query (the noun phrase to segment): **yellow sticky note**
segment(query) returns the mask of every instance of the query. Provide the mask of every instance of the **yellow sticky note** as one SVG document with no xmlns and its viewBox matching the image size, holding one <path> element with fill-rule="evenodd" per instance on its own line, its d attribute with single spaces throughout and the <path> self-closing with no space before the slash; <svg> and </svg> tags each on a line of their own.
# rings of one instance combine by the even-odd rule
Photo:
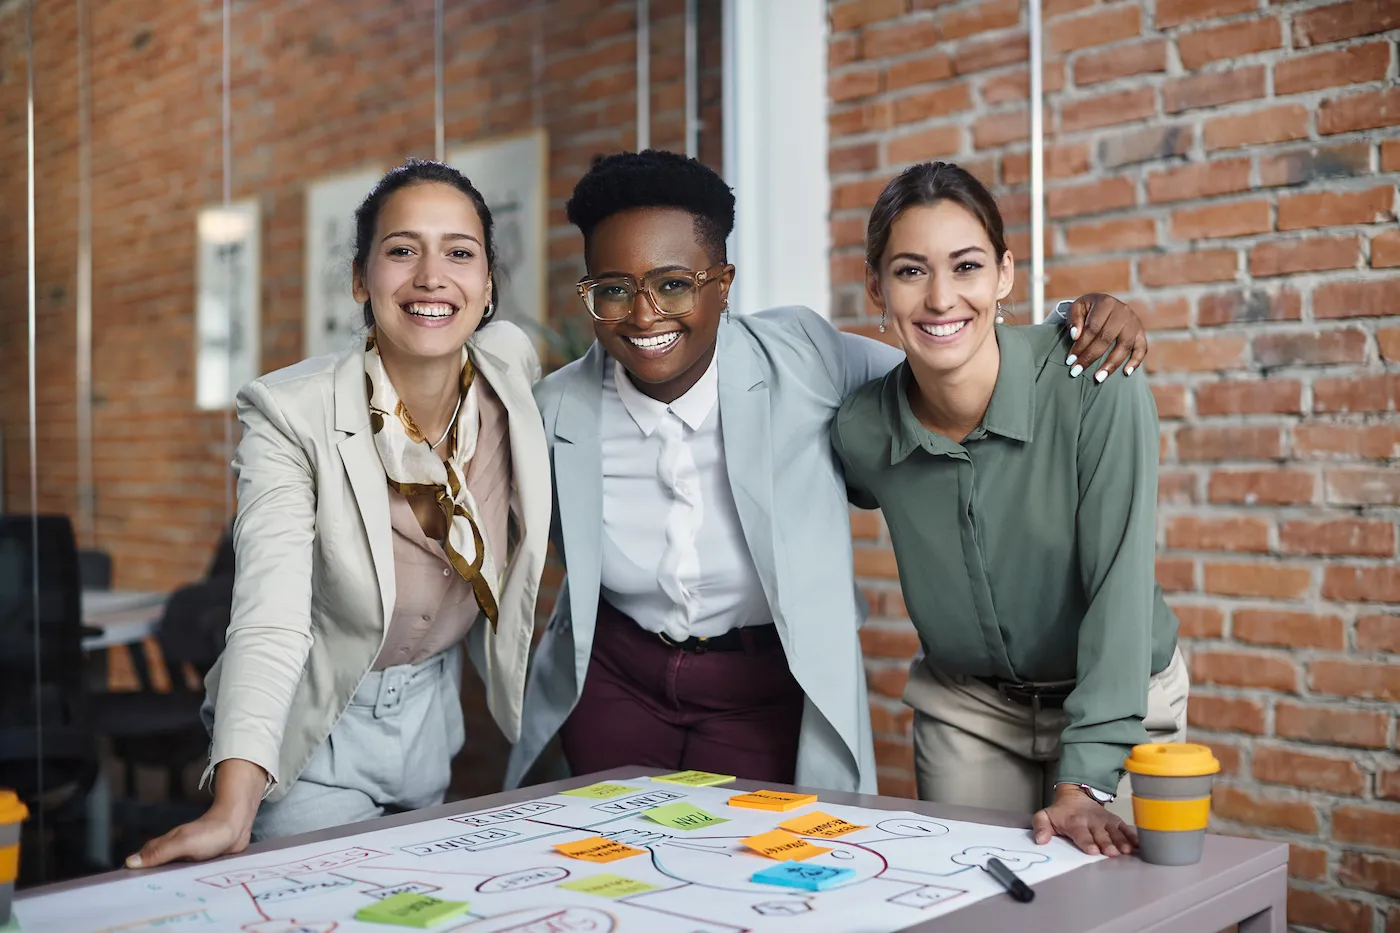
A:
<svg viewBox="0 0 1400 933">
<path fill-rule="evenodd" d="M 554 849 L 569 857 L 592 862 L 604 863 L 644 854 L 644 850 L 598 836 L 579 841 L 555 845 Z"/>
<path fill-rule="evenodd" d="M 573 796 L 589 799 L 606 800 L 627 794 L 638 793 L 640 789 L 618 784 L 606 782 L 602 782 L 584 787 L 561 792 L 562 795 Z"/>
<path fill-rule="evenodd" d="M 654 821 L 675 829 L 691 830 L 728 822 L 725 818 L 717 817 L 693 805 L 681 802 L 652 808 L 644 812 L 644 816 Z"/>
<path fill-rule="evenodd" d="M 698 787 L 713 786 L 730 783 L 736 780 L 735 776 L 692 770 L 688 770 L 651 778 L 655 782 L 677 784 L 685 786 Z"/>
<path fill-rule="evenodd" d="M 744 845 L 769 858 L 781 860 L 794 860 L 799 861 L 831 851 L 831 849 L 813 845 L 807 841 L 782 830 L 774 830 L 742 840 Z"/>
<path fill-rule="evenodd" d="M 815 811 L 779 824 L 781 828 L 800 835 L 828 838 L 835 838 L 851 832 L 866 828 L 819 811 Z"/>
<path fill-rule="evenodd" d="M 729 798 L 728 804 L 732 806 L 773 811 L 786 811 L 817 802 L 816 795 L 764 790 L 760 790 Z"/>
<path fill-rule="evenodd" d="M 558 885 L 560 888 L 602 897 L 614 899 L 656 890 L 657 886 L 611 874 L 601 874 Z"/>
</svg>

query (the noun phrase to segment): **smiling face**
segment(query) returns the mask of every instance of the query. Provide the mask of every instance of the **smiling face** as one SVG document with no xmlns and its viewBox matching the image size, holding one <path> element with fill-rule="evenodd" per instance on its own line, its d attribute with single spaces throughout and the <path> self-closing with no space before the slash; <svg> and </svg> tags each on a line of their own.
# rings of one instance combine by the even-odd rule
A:
<svg viewBox="0 0 1400 933">
<path fill-rule="evenodd" d="M 629 316 L 615 322 L 594 321 L 595 336 L 606 351 L 628 371 L 634 385 L 653 398 L 668 402 L 686 393 L 704 373 L 713 357 L 720 320 L 734 271 L 731 265 L 708 283 L 696 289 L 695 309 L 682 317 L 662 317 L 645 294 L 637 294 Z M 589 238 L 587 254 L 588 276 L 595 278 L 626 273 L 639 280 L 663 271 L 697 272 L 713 267 L 721 258 L 710 256 L 696 230 L 695 217 L 687 211 L 674 208 L 636 208 L 618 212 L 599 223 Z M 664 276 L 654 284 L 665 289 Z"/>
<path fill-rule="evenodd" d="M 354 296 L 358 302 L 370 301 L 381 352 L 417 358 L 456 357 L 481 321 L 490 302 L 490 279 L 481 220 L 471 199 L 453 186 L 440 183 L 419 183 L 398 190 L 386 199 L 376 221 L 374 240 L 364 267 L 354 269 Z"/>
<path fill-rule="evenodd" d="M 932 373 L 953 372 L 990 352 L 995 354 L 995 342 L 987 339 L 993 332 L 997 302 L 1011 293 L 1015 268 L 1009 252 L 998 258 L 987 231 L 975 215 L 956 202 L 946 200 L 906 208 L 894 222 L 878 269 L 867 269 L 867 288 L 875 303 L 886 310 L 910 361 Z"/>
</svg>

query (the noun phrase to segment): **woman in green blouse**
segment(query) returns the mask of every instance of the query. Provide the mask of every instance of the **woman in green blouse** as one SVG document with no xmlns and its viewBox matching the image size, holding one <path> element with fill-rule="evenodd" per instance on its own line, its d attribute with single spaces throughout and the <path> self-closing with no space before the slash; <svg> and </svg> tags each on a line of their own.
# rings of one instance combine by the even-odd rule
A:
<svg viewBox="0 0 1400 933">
<path fill-rule="evenodd" d="M 905 602 L 924 646 L 903 698 L 913 709 L 919 796 L 942 802 L 1033 812 L 1036 841 L 1064 834 L 1086 852 L 1113 855 L 1130 851 L 1136 838 L 1118 796 L 1124 757 L 1135 743 L 1183 739 L 1188 681 L 1177 646 L 1177 622 L 1153 580 L 1159 431 L 1153 399 L 1143 379 L 1117 378 L 1097 388 L 1087 379 L 1065 379 L 1064 368 L 1087 365 L 1071 356 L 1068 336 L 1056 329 L 1002 327 L 1000 302 L 1012 292 L 1014 267 L 994 198 L 975 178 L 954 164 L 934 163 L 912 167 L 889 184 L 873 209 L 867 235 L 867 290 L 906 350 L 907 361 L 845 399 L 832 430 L 853 503 L 883 510 L 897 557 Z"/>
</svg>

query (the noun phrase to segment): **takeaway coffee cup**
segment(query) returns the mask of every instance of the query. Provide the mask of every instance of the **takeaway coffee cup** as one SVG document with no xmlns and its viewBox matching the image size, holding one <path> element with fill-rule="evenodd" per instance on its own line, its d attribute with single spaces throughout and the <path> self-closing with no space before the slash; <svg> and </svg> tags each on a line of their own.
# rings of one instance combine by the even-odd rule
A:
<svg viewBox="0 0 1400 933">
<path fill-rule="evenodd" d="M 1130 774 L 1134 819 L 1139 839 L 1138 853 L 1145 862 L 1162 865 L 1187 865 L 1197 863 L 1202 855 L 1205 832 L 1209 820 L 1212 782 L 1220 766 L 1208 747 L 1193 744 L 1167 743 L 1136 745 L 1124 765 Z"/>
<path fill-rule="evenodd" d="M 28 810 L 13 791 L 0 790 L 0 927 L 9 924 L 11 914 L 11 907 L 16 879 L 18 875 L 21 825 L 28 815 Z"/>
</svg>

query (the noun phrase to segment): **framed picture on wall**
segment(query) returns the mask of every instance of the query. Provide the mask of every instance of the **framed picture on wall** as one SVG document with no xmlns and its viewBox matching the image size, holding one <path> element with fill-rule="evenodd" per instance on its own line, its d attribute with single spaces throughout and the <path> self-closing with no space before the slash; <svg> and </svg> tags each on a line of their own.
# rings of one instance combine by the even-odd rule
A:
<svg viewBox="0 0 1400 933">
<path fill-rule="evenodd" d="M 196 378 L 196 405 L 202 410 L 230 409 L 239 388 L 260 374 L 260 214 L 257 200 L 248 200 L 201 209 L 197 215 Z"/>
<path fill-rule="evenodd" d="M 362 339 L 365 331 L 361 307 L 352 297 L 352 267 L 354 244 L 354 212 L 382 175 L 379 168 L 367 168 L 356 172 L 328 176 L 308 185 L 305 194 L 305 300 L 303 357 L 310 357 L 344 350 Z"/>
<path fill-rule="evenodd" d="M 520 323 L 533 336 L 539 336 L 538 326 L 546 320 L 546 248 L 548 152 L 547 134 L 542 128 L 451 149 L 446 161 L 465 174 L 482 194 L 492 213 L 498 247 L 498 260 L 505 273 L 498 317 Z"/>
</svg>

